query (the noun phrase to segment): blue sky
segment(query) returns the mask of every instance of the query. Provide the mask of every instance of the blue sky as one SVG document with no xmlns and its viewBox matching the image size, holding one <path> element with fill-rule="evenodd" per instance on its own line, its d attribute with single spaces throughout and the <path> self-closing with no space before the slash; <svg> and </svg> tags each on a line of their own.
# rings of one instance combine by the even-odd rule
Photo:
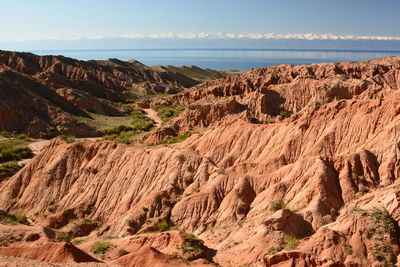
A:
<svg viewBox="0 0 400 267">
<path fill-rule="evenodd" d="M 45 50 L 51 46 L 56 49 L 67 41 L 92 40 L 93 45 L 97 40 L 114 39 L 139 39 L 143 38 L 164 39 L 172 38 L 185 39 L 238 39 L 242 38 L 259 39 L 291 39 L 292 35 L 301 39 L 330 39 L 345 36 L 348 40 L 360 36 L 364 38 L 375 38 L 370 36 L 394 37 L 400 40 L 400 1 L 396 0 L 262 0 L 34 0 L 0 0 L 3 24 L 0 28 L 0 48 L 9 46 L 15 43 L 29 47 L 33 40 L 39 40 Z M 45 40 L 60 40 L 57 45 L 46 43 Z"/>
</svg>

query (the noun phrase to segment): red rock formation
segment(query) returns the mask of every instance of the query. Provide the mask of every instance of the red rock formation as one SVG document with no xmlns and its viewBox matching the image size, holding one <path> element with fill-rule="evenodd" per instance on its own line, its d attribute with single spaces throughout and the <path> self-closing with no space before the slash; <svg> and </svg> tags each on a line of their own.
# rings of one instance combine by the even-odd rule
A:
<svg viewBox="0 0 400 267">
<path fill-rule="evenodd" d="M 400 217 L 399 199 L 400 155 L 400 126 L 399 58 L 388 59 L 359 63 L 320 64 L 308 66 L 281 66 L 258 70 L 241 75 L 203 84 L 177 96 L 162 99 L 165 104 L 181 101 L 195 101 L 175 122 L 176 129 L 208 128 L 178 144 L 151 146 L 140 144 L 130 146 L 109 142 L 83 142 L 71 144 L 55 140 L 13 177 L 0 184 L 0 208 L 12 212 L 21 212 L 35 219 L 35 223 L 59 228 L 78 218 L 97 220 L 102 224 L 80 248 L 87 252 L 93 242 L 104 236 L 115 236 L 115 249 L 128 248 L 130 253 L 115 262 L 149 265 L 181 264 L 168 256 L 179 252 L 178 246 L 185 244 L 180 231 L 172 231 L 168 228 L 175 226 L 204 240 L 204 246 L 212 252 L 210 259 L 224 266 L 238 266 L 249 264 L 263 266 L 367 266 L 371 264 L 393 266 L 400 252 L 400 241 L 397 234 Z M 258 120 L 271 123 L 252 123 L 243 119 L 248 111 Z M 160 231 L 159 223 L 168 225 L 165 232 L 135 235 L 139 232 Z M 283 114 L 278 119 L 275 113 L 288 110 L 290 116 Z M 51 212 L 48 208 L 52 202 L 58 204 Z M 160 140 L 163 131 L 151 138 Z M 247 105 L 246 113 L 236 109 Z M 267 121 L 274 116 L 274 123 Z"/>
<path fill-rule="evenodd" d="M 0 247 L 0 255 L 9 256 L 20 257 L 28 259 L 34 259 L 47 262 L 60 263 L 90 262 L 97 262 L 99 261 L 85 253 L 77 248 L 73 245 L 69 243 L 49 243 L 41 245 L 21 245 L 13 247 Z"/>
</svg>

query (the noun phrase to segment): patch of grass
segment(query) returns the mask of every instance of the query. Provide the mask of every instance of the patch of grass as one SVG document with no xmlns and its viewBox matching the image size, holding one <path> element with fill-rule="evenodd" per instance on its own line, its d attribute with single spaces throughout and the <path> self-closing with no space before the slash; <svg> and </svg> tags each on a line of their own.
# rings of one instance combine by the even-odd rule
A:
<svg viewBox="0 0 400 267">
<path fill-rule="evenodd" d="M 183 248 L 183 252 L 184 254 L 193 252 L 196 253 L 202 253 L 203 251 L 204 250 L 200 248 L 195 246 L 188 246 Z"/>
<path fill-rule="evenodd" d="M 7 132 L 2 131 L 1 133 L 0 131 L 0 137 L 7 138 L 11 138 L 25 141 L 29 141 L 31 139 L 25 134 L 15 134 Z"/>
<path fill-rule="evenodd" d="M 154 106 L 153 109 L 157 111 L 159 117 L 165 122 L 167 122 L 171 120 L 172 118 L 177 116 L 183 112 L 186 108 L 186 106 L 182 104 L 173 104 L 169 106 Z"/>
<path fill-rule="evenodd" d="M 15 215 L 14 213 L 14 216 L 17 222 L 21 224 L 26 224 L 28 223 L 27 220 L 26 216 L 20 213 L 16 213 Z"/>
<path fill-rule="evenodd" d="M 268 249 L 267 254 L 269 255 L 273 255 L 277 253 L 283 249 L 281 248 L 276 247 L 272 247 Z"/>
<path fill-rule="evenodd" d="M 350 255 L 352 255 L 353 251 L 352 247 L 348 243 L 344 242 L 346 243 L 342 243 L 343 250 L 345 254 Z"/>
<path fill-rule="evenodd" d="M 76 239 L 71 242 L 75 245 L 79 245 L 83 243 L 88 241 L 90 239 L 86 238 L 81 238 L 83 239 Z"/>
<path fill-rule="evenodd" d="M 118 142 L 127 144 L 131 144 L 136 136 L 140 134 L 148 131 L 154 127 L 154 121 L 147 117 L 144 111 L 140 109 L 136 108 L 132 108 L 130 118 L 131 116 L 131 120 L 129 125 L 125 124 L 121 124 L 110 128 L 103 129 L 102 133 L 104 134 L 103 138 L 106 140 Z"/>
<path fill-rule="evenodd" d="M 118 252 L 118 257 L 121 257 L 125 255 L 129 254 L 129 252 L 127 250 L 123 249 L 119 249 Z"/>
<path fill-rule="evenodd" d="M 299 242 L 299 240 L 295 235 L 291 234 L 287 234 L 284 236 L 284 240 L 286 244 L 286 248 L 290 250 L 290 249 L 294 249 L 297 245 Z"/>
<path fill-rule="evenodd" d="M 109 240 L 116 239 L 119 237 L 117 236 L 107 236 L 102 239 L 104 240 Z"/>
<path fill-rule="evenodd" d="M 270 210 L 274 212 L 278 211 L 279 210 L 285 209 L 286 207 L 286 206 L 282 200 L 273 200 L 272 202 L 271 200 L 270 206 Z"/>
<path fill-rule="evenodd" d="M 132 117 L 131 125 L 134 131 L 138 131 L 141 132 L 150 130 L 154 125 L 154 122 L 150 118 L 146 116 L 144 111 L 143 110 L 138 108 L 134 108 L 131 112 L 131 119 Z"/>
<path fill-rule="evenodd" d="M 191 135 L 196 132 L 189 131 L 187 132 L 186 132 L 181 135 L 168 139 L 167 139 L 156 144 L 153 145 L 167 144 L 171 144 L 181 142 L 185 140 L 191 136 Z"/>
<path fill-rule="evenodd" d="M 55 138 L 57 138 L 62 140 L 68 143 L 72 143 L 76 142 L 76 138 L 72 136 L 66 135 L 60 135 Z"/>
<path fill-rule="evenodd" d="M 132 127 L 125 125 L 121 125 L 103 130 L 103 134 L 109 135 L 114 134 L 119 134 L 123 132 L 125 132 L 132 131 L 133 129 Z"/>
<path fill-rule="evenodd" d="M 33 156 L 33 152 L 31 150 L 26 144 L 21 141 L 17 140 L 13 140 L 9 141 L 6 141 L 0 142 L 0 162 L 9 161 L 14 161 L 26 158 L 29 158 Z"/>
<path fill-rule="evenodd" d="M 12 138 L 15 136 L 11 133 L 2 131 L 0 133 L 0 137 L 8 138 Z"/>
<path fill-rule="evenodd" d="M 12 176 L 16 173 L 22 168 L 24 167 L 24 164 L 21 165 L 19 164 L 15 161 L 11 162 L 10 162 L 0 165 L 0 182 L 4 179 Z"/>
<path fill-rule="evenodd" d="M 204 244 L 204 241 L 202 239 L 198 238 L 191 234 L 185 233 L 183 237 L 185 241 L 189 242 L 194 241 L 199 242 L 203 244 Z"/>
<path fill-rule="evenodd" d="M 154 228 L 152 231 L 144 231 L 142 230 L 137 232 L 136 234 L 138 235 L 148 233 L 157 233 L 169 231 L 175 230 L 179 229 L 175 226 L 170 226 L 168 222 L 165 220 L 155 223 Z"/>
<path fill-rule="evenodd" d="M 0 211 L 0 223 L 3 224 L 11 225 L 22 224 L 28 224 L 26 217 L 22 214 L 21 213 L 11 214 L 4 211 Z"/>
<path fill-rule="evenodd" d="M 92 252 L 96 254 L 103 254 L 108 251 L 111 247 L 112 246 L 110 242 L 106 241 L 104 242 L 96 242 L 92 247 Z"/>
<path fill-rule="evenodd" d="M 137 135 L 132 131 L 129 131 L 125 132 L 121 132 L 117 134 L 106 135 L 104 136 L 103 137 L 104 140 L 112 141 L 126 144 L 130 144 L 132 143 L 134 138 Z"/>
<path fill-rule="evenodd" d="M 163 232 L 169 230 L 169 225 L 167 221 L 163 220 L 163 221 L 157 223 L 156 226 L 159 232 Z"/>
<path fill-rule="evenodd" d="M 56 234 L 56 240 L 59 242 L 70 242 L 72 238 L 72 234 L 67 232 L 60 232 Z"/>
<path fill-rule="evenodd" d="M 36 240 L 40 239 L 40 234 L 36 233 L 30 233 L 25 239 L 25 241 L 30 242 L 36 241 Z"/>
</svg>

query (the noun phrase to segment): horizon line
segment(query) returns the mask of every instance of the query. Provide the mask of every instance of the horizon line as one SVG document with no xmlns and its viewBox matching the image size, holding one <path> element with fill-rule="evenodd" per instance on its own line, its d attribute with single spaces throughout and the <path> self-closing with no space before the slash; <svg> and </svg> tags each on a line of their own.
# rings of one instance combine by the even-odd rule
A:
<svg viewBox="0 0 400 267">
<path fill-rule="evenodd" d="M 219 40 L 223 39 L 232 40 L 241 40 L 245 39 L 252 40 L 288 40 L 292 39 L 297 40 L 363 40 L 390 41 L 400 41 L 400 36 L 363 35 L 338 35 L 330 33 L 317 34 L 313 33 L 289 33 L 285 34 L 279 33 L 223 33 L 219 32 L 211 33 L 181 33 L 177 34 L 168 32 L 169 33 L 151 34 L 143 34 L 131 33 L 115 35 L 104 35 L 100 34 L 84 35 L 67 35 L 47 36 L 47 35 L 31 38 L 19 38 L 11 40 L 0 40 L 0 43 L 20 42 L 43 41 L 68 41 L 91 40 L 123 39 L 134 40 L 149 40 L 166 39 L 189 40 Z"/>
</svg>

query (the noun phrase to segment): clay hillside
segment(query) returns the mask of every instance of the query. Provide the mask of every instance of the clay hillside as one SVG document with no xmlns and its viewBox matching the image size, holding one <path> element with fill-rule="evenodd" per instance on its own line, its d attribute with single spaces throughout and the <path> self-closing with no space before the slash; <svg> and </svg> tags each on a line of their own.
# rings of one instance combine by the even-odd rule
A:
<svg viewBox="0 0 400 267">
<path fill-rule="evenodd" d="M 173 94 L 138 98 L 132 103 L 126 102 L 124 108 L 132 112 L 129 122 L 113 121 L 118 127 L 96 141 L 75 139 L 71 136 L 44 141 L 45 145 L 25 166 L 9 163 L 3 165 L 4 174 L 0 185 L 0 266 L 92 266 L 391 266 L 395 266 L 400 259 L 400 182 L 400 56 L 355 63 L 348 62 L 299 66 L 283 65 L 265 68 L 201 83 L 150 69 L 135 62 L 128 63 L 112 60 L 104 62 L 82 62 L 60 57 L 40 57 L 29 54 L 2 52 L 0 60 L 3 64 L 1 91 L 18 96 L 7 100 L 1 97 L 1 127 L 23 108 L 32 109 L 22 114 L 33 114 L 33 102 L 49 116 L 53 107 L 61 107 L 65 116 L 80 117 L 80 111 L 94 117 L 95 112 L 80 107 L 74 99 L 95 98 L 84 103 L 99 103 L 107 115 L 120 112 L 114 98 L 144 90 L 152 90 L 161 84 L 165 89 L 179 87 Z M 2 161 L 19 160 L 33 152 L 28 149 L 36 140 L 3 132 L 2 143 L 15 144 L 10 148 L 3 144 Z M 152 117 L 150 127 L 140 128 L 148 118 Z M 72 123 L 78 132 L 87 126 Z M 38 102 L 26 100 L 35 92 Z M 139 83 L 142 89 L 131 92 Z"/>
<path fill-rule="evenodd" d="M 132 111 L 125 104 L 156 95 L 174 94 L 200 83 L 205 80 L 213 79 L 230 75 L 235 72 L 222 72 L 194 67 L 179 67 L 173 69 L 161 66 L 154 70 L 135 60 L 127 61 L 112 59 L 100 61 L 81 61 L 61 56 L 38 56 L 33 54 L 4 51 L 0 51 L 0 131 L 23 133 L 33 137 L 42 137 L 49 138 L 62 134 L 80 137 L 100 136 L 103 130 L 117 126 L 118 122 L 129 120 Z M 188 69 L 192 71 L 181 71 Z"/>
</svg>

